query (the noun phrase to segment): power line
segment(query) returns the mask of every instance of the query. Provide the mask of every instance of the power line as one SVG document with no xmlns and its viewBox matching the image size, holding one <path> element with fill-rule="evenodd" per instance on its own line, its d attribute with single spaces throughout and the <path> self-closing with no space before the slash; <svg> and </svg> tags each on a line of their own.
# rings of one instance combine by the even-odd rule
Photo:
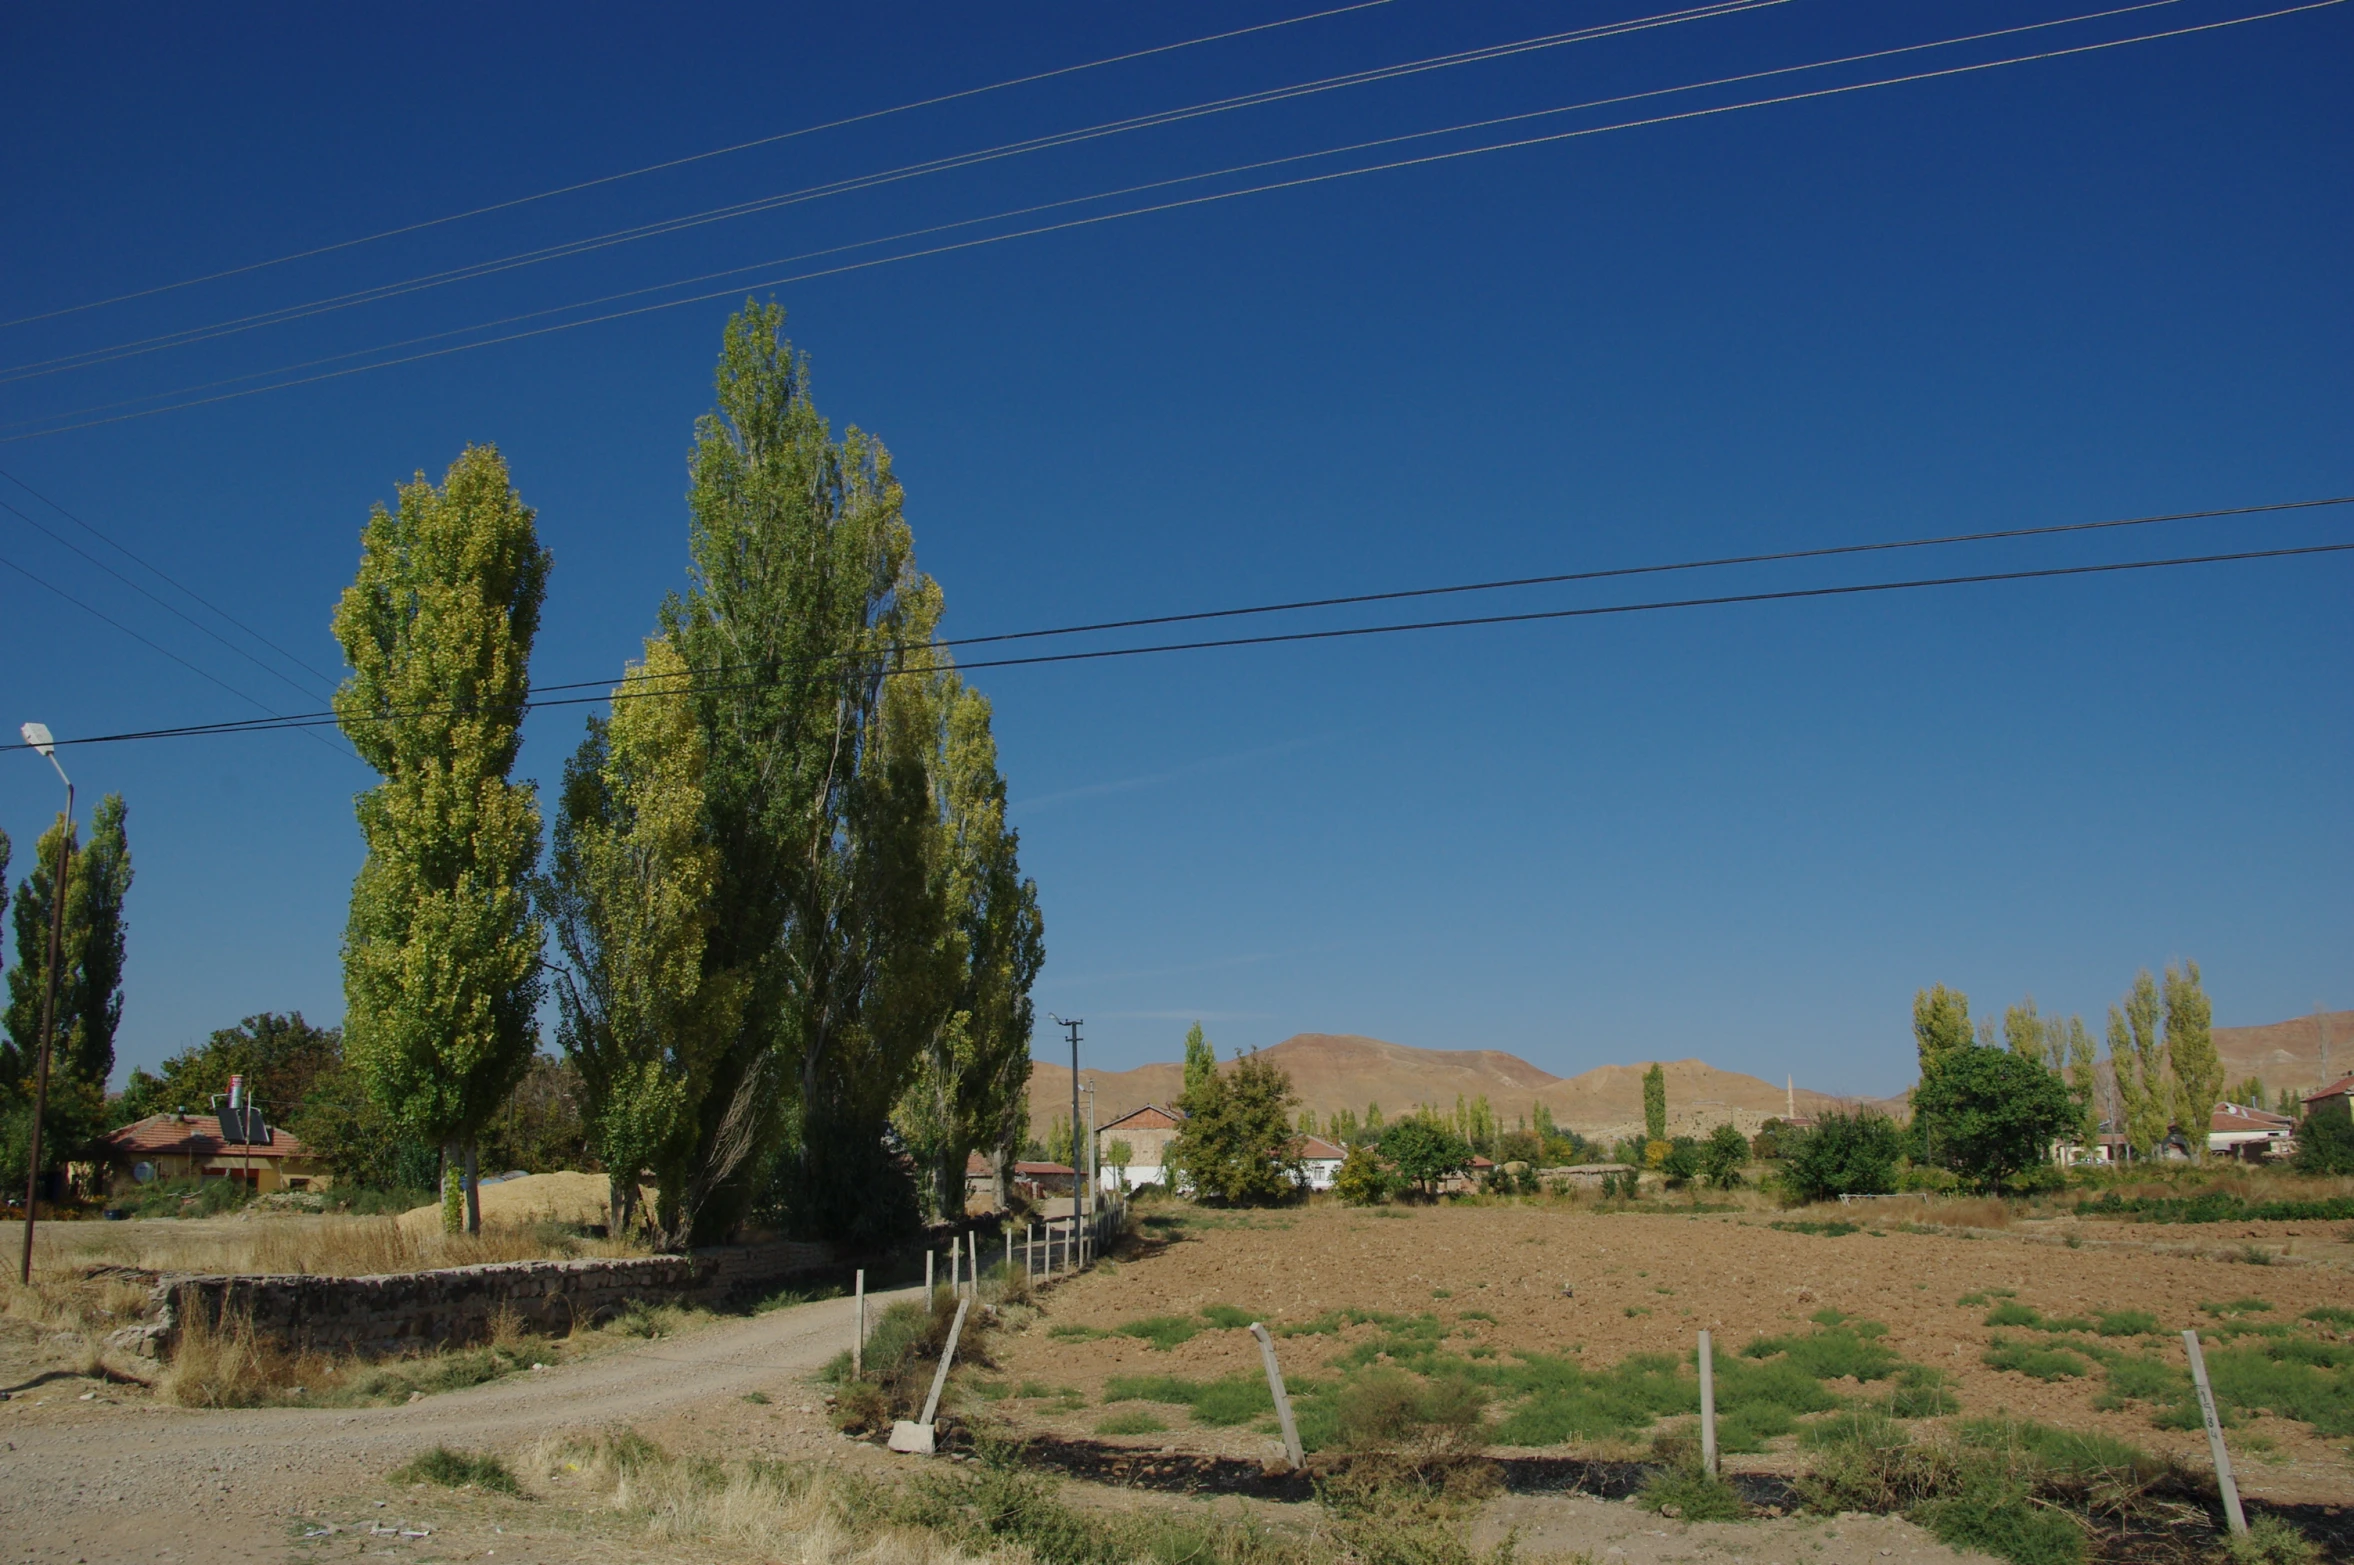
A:
<svg viewBox="0 0 2354 1565">
<path fill-rule="evenodd" d="M 911 179 L 1247 108 L 1542 50 L 1786 4 L 1790 0 L 1717 0 L 1711 4 L 1630 20 L 1592 26 L 1292 84 L 1015 141 L 720 206 L 216 322 L 0 369 L 0 384 L 47 376 L 220 338 L 460 282 L 834 196 L 881 187 Z M 2131 11 L 2175 4 L 2181 0 L 2141 0 Z"/>
<path fill-rule="evenodd" d="M 2073 577 L 2351 552 L 2354 541 L 2175 557 L 1800 588 L 1294 632 L 998 658 L 958 664 L 943 662 L 876 671 L 886 677 L 1108 660 L 1183 652 L 1265 646 L 1688 609 L 1854 596 L 1878 593 Z M 317 727 L 340 720 L 331 713 L 280 720 L 198 725 L 82 737 L 57 743 L 89 744 Z M 719 684 L 544 699 L 528 698 L 517 705 L 520 712 L 662 696 L 721 693 L 766 687 L 779 681 L 769 678 Z M 22 744 L 0 745 L 0 751 L 29 748 Z M 383 720 L 404 714 L 379 714 Z"/>
<path fill-rule="evenodd" d="M 0 556 L 0 564 L 136 641 L 229 693 L 271 715 L 269 719 L 254 723 L 250 731 L 269 732 L 283 728 L 302 731 L 337 754 L 347 753 L 323 735 L 313 731 L 322 725 L 276 714 L 270 706 L 157 643 L 4 556 Z M 31 747 L 21 743 L 6 748 L 23 749 Z"/>
<path fill-rule="evenodd" d="M 2212 22 L 1950 67 L 1496 142 L 1117 210 L 787 275 L 336 370 L 42 429 L 24 430 L 24 425 L 106 411 L 148 398 L 132 398 L 6 425 L 23 433 L 0 434 L 0 443 L 34 439 L 287 389 L 668 310 L 766 287 L 774 287 L 1136 217 L 1458 159 L 1954 76 L 2185 36 L 2337 6 L 2346 0 L 2310 0 L 2304 4 Z M 848 250 L 1194 181 L 1604 106 L 1943 47 L 2117 14 L 2097 13 L 1729 77 L 1390 137 L 1053 202 L 834 248 Z M 752 270 L 755 264 L 414 338 L 148 396 L 173 396 L 508 324 Z"/>
<path fill-rule="evenodd" d="M 1389 0 L 1360 0 L 1351 4 L 1027 75 L 859 114 L 664 161 L 357 237 L 148 288 L 1 322 L 0 330 L 96 309 L 344 250 L 776 143 L 928 107 L 1143 58 L 1377 7 Z"/>
<path fill-rule="evenodd" d="M 284 648 L 80 516 L 10 472 L 0 468 L 0 476 L 70 522 L 291 663 L 332 687 L 340 682 L 337 676 L 324 672 Z M 24 513 L 11 506 L 7 508 L 24 518 Z"/>
<path fill-rule="evenodd" d="M 307 698 L 316 699 L 319 692 L 304 687 L 194 618 L 30 516 L 10 502 L 0 498 L 0 507 L 56 543 L 154 603 L 165 612 L 176 617 L 267 674 Z"/>
</svg>

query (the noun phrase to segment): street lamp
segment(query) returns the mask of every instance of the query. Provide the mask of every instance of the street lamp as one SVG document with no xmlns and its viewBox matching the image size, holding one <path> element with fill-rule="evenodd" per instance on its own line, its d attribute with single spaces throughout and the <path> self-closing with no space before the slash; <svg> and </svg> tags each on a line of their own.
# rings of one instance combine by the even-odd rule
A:
<svg viewBox="0 0 2354 1565">
<path fill-rule="evenodd" d="M 54 736 L 45 724 L 29 721 L 20 728 L 25 742 L 49 760 L 66 787 L 66 803 L 56 865 L 50 889 L 51 919 L 41 1037 L 36 1077 L 36 1100 L 31 1127 L 20 1283 L 29 1286 L 41 1166 L 41 1145 L 61 963 L 62 925 L 73 846 L 74 785 L 56 758 Z"/>
</svg>

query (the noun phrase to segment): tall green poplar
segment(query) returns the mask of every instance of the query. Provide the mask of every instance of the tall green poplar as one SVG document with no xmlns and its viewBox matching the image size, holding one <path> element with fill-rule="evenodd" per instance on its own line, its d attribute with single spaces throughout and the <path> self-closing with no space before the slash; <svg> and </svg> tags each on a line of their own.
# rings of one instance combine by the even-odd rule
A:
<svg viewBox="0 0 2354 1565">
<path fill-rule="evenodd" d="M 885 1141 L 889 1116 L 941 1005 L 936 956 L 941 915 L 924 860 L 929 814 L 924 723 L 889 717 L 885 687 L 895 672 L 926 666 L 929 625 L 911 635 L 908 614 L 931 596 L 914 563 L 901 490 L 884 447 L 853 426 L 836 441 L 808 394 L 808 367 L 782 336 L 782 309 L 750 305 L 727 323 L 716 380 L 717 410 L 698 422 L 690 467 L 690 591 L 664 606 L 662 628 L 695 673 L 693 706 L 708 749 L 704 808 L 720 858 L 704 972 L 741 987 L 737 1019 L 711 1042 L 712 1088 L 695 1111 L 697 1142 L 735 1170 L 715 1185 L 694 1219 L 698 1239 L 732 1229 L 765 1177 L 782 1218 L 801 1231 L 830 1237 L 875 1238 L 913 1221 L 913 1194 Z"/>
<path fill-rule="evenodd" d="M 88 841 L 78 841 L 70 856 L 59 962 L 59 986 L 52 1044 L 48 1115 L 43 1128 L 43 1152 L 65 1162 L 104 1127 L 104 1102 L 121 1015 L 127 929 L 125 907 L 132 876 L 124 800 L 109 793 L 92 813 Z M 18 957 L 8 976 L 7 1042 L 0 1066 L 9 1083 L 0 1093 L 28 1090 L 37 1066 L 47 976 L 52 891 L 65 823 L 61 817 L 36 843 L 36 862 L 17 887 L 12 911 Z"/>
<path fill-rule="evenodd" d="M 1181 1094 L 1191 1094 L 1206 1088 L 1209 1079 L 1217 1074 L 1217 1064 L 1213 1045 L 1207 1039 L 1200 1023 L 1196 1020 L 1189 1028 L 1184 1042 L 1183 1071 Z"/>
<path fill-rule="evenodd" d="M 1945 1059 L 1958 1050 L 1974 1045 L 1966 994 L 1938 984 L 1917 992 L 1913 1007 L 1913 1028 L 1916 1039 L 1918 1068 L 1925 1082 Z"/>
<path fill-rule="evenodd" d="M 2203 989 L 2197 963 L 2186 961 L 2180 969 L 2170 963 L 2164 973 L 2165 1050 L 2173 1081 L 2173 1106 L 2176 1119 L 2195 1160 L 2205 1160 L 2211 1117 L 2223 1091 L 2225 1069 L 2211 1038 L 2211 1003 Z"/>
<path fill-rule="evenodd" d="M 467 447 L 437 489 L 423 477 L 400 488 L 398 510 L 376 507 L 363 531 L 360 571 L 338 604 L 333 625 L 351 672 L 334 701 L 342 730 L 383 781 L 356 801 L 368 855 L 354 883 L 344 951 L 347 1055 L 387 1111 L 411 1133 L 443 1146 L 445 1228 L 480 1227 L 469 1164 L 476 1135 L 527 1067 L 535 1050 L 541 932 L 526 885 L 538 854 L 540 821 L 534 789 L 510 781 L 528 689 L 529 659 L 551 561 L 495 447 Z"/>
<path fill-rule="evenodd" d="M 564 960 L 555 975 L 560 1043 L 581 1074 L 587 1135 L 607 1173 L 614 1232 L 621 1233 L 637 1218 L 640 1177 L 652 1172 L 658 1197 L 650 1228 L 658 1248 L 685 1245 L 704 1194 L 735 1170 L 712 1166 L 694 1133 L 698 1112 L 712 1088 L 711 1048 L 736 1028 L 739 985 L 704 969 L 719 859 L 704 818 L 705 747 L 685 685 L 687 665 L 670 642 L 656 637 L 616 690 L 610 720 L 592 719 L 588 736 L 567 765 L 540 902 Z"/>
<path fill-rule="evenodd" d="M 2119 1102 L 2128 1144 L 2137 1160 L 2150 1157 L 2165 1139 L 2174 1109 L 2158 1029 L 2160 1002 L 2156 984 L 2146 969 L 2138 972 L 2122 1005 L 2109 1008 L 2107 1038 L 2112 1077 Z"/>
<path fill-rule="evenodd" d="M 2076 1138 L 2083 1146 L 2092 1146 L 2098 1138 L 2102 1116 L 2099 1098 L 2099 1080 L 2095 1047 L 2080 1015 L 2071 1015 L 2064 1035 L 2056 1021 L 2046 1027 L 2055 1069 L 2062 1069 L 2080 1115 Z"/>
<path fill-rule="evenodd" d="M 1653 1063 L 1642 1077 L 1642 1089 L 1647 1142 L 1664 1144 L 1667 1139 L 1667 1107 L 1664 1069 L 1659 1063 Z"/>
<path fill-rule="evenodd" d="M 1006 822 L 1006 785 L 998 769 L 989 702 L 945 669 L 946 649 L 933 653 L 941 668 L 916 686 L 930 701 L 937 738 L 929 761 L 935 817 L 930 857 L 943 917 L 940 952 L 949 993 L 896 1118 L 906 1144 L 929 1175 L 928 1200 L 937 1214 L 953 1217 L 962 1211 L 966 1158 L 974 1150 L 986 1150 L 1001 1191 L 1024 1131 L 1034 1015 L 1029 993 L 1043 959 L 1043 930 L 1034 883 L 1020 876 L 1017 833 Z"/>
</svg>

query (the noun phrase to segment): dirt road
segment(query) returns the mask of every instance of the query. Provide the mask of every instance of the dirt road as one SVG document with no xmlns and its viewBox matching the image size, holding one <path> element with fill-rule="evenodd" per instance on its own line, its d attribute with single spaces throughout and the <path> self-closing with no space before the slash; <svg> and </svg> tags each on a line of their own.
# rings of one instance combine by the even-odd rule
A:
<svg viewBox="0 0 2354 1565">
<path fill-rule="evenodd" d="M 383 1474 L 433 1444 L 510 1452 L 562 1431 L 627 1424 L 657 1438 L 693 1431 L 695 1445 L 741 1455 L 805 1456 L 827 1449 L 857 1461 L 873 1449 L 842 1440 L 827 1429 L 808 1377 L 850 1342 L 854 1304 L 838 1298 L 785 1309 L 392 1408 L 198 1411 L 164 1407 L 143 1396 L 79 1398 L 85 1382 L 59 1382 L 0 1403 L 0 1537 L 13 1560 L 235 1562 L 278 1557 L 305 1511 L 358 1494 L 387 1492 Z M 870 1310 L 919 1292 L 870 1298 Z M 771 1399 L 765 1406 L 743 1402 L 752 1391 Z"/>
</svg>

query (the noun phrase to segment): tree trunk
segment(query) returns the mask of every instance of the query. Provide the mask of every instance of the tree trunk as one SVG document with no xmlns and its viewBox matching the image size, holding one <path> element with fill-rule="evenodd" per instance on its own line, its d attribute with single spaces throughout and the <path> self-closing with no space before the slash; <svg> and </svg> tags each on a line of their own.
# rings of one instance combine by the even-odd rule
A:
<svg viewBox="0 0 2354 1565">
<path fill-rule="evenodd" d="M 478 1140 L 470 1135 L 464 1146 L 465 1230 L 470 1235 L 479 1235 L 481 1228 L 478 1169 Z"/>
</svg>

